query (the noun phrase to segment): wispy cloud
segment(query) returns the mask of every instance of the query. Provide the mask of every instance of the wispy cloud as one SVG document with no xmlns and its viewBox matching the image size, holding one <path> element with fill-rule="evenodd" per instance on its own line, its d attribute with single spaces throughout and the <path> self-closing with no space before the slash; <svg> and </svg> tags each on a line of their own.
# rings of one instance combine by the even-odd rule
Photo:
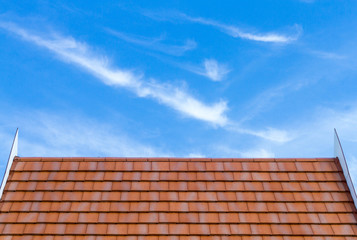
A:
<svg viewBox="0 0 357 240">
<path fill-rule="evenodd" d="M 295 137 L 290 131 L 278 129 L 270 127 L 267 128 L 262 130 L 243 128 L 236 124 L 232 124 L 227 128 L 230 130 L 237 133 L 246 134 L 254 136 L 270 141 L 279 143 L 283 143 L 288 142 L 294 139 Z"/>
<path fill-rule="evenodd" d="M 204 76 L 212 80 L 213 81 L 220 81 L 231 71 L 224 65 L 219 63 L 214 59 L 204 59 L 203 64 L 202 62 L 202 67 L 198 67 L 191 64 L 186 64 L 182 65 L 182 63 L 180 66 L 185 69 L 196 74 Z"/>
<path fill-rule="evenodd" d="M 234 148 L 229 147 L 225 145 L 219 145 L 217 143 L 215 147 L 214 145 L 215 150 L 218 154 L 218 156 L 232 157 L 235 158 L 239 157 L 244 158 L 273 158 L 276 156 L 272 152 L 262 147 L 259 147 L 246 150 L 241 150 Z"/>
<path fill-rule="evenodd" d="M 246 31 L 236 26 L 232 25 L 225 24 L 215 20 L 199 17 L 193 17 L 183 13 L 179 12 L 160 13 L 149 11 L 143 11 L 142 14 L 155 19 L 160 20 L 167 20 L 178 19 L 194 23 L 196 23 L 213 27 L 235 38 L 239 38 L 249 40 L 261 42 L 280 43 L 288 43 L 294 41 L 298 39 L 302 32 L 302 27 L 296 23 L 294 26 L 294 33 L 289 35 L 280 33 L 272 32 L 262 33 L 250 31 Z"/>
<path fill-rule="evenodd" d="M 163 35 L 157 38 L 150 38 L 142 36 L 136 36 L 121 32 L 115 31 L 110 29 L 106 29 L 108 33 L 120 39 L 130 43 L 134 44 L 153 50 L 167 54 L 175 56 L 182 56 L 188 51 L 194 50 L 197 46 L 197 43 L 193 40 L 189 39 L 184 42 L 184 44 L 180 45 L 166 44 L 162 42 L 166 39 Z"/>
<path fill-rule="evenodd" d="M 291 140 L 283 130 L 270 129 L 262 130 L 252 130 L 234 127 L 237 125 L 227 118 L 226 113 L 228 109 L 226 102 L 222 100 L 210 105 L 200 101 L 185 91 L 185 87 L 175 86 L 168 83 L 160 83 L 152 79 L 147 79 L 140 75 L 136 74 L 132 71 L 110 66 L 107 57 L 93 53 L 87 45 L 77 41 L 70 37 L 64 37 L 57 34 L 53 34 L 49 36 L 45 34 L 36 34 L 31 32 L 12 23 L 4 22 L 0 22 L 0 28 L 4 29 L 38 46 L 48 50 L 57 56 L 63 61 L 77 66 L 87 71 L 107 85 L 113 87 L 122 87 L 127 89 L 139 96 L 154 99 L 160 103 L 167 106 L 188 117 L 210 123 L 215 126 L 219 126 L 229 131 L 234 131 L 237 133 L 251 135 L 272 141 L 282 142 Z"/>
<path fill-rule="evenodd" d="M 311 49 L 310 54 L 312 54 L 314 56 L 318 57 L 318 58 L 334 60 L 341 60 L 346 59 L 346 56 L 331 52 L 324 51 L 312 50 Z"/>
<path fill-rule="evenodd" d="M 0 121 L 1 125 L 0 130 L 0 139 L 5 140 L 2 135 L 7 136 L 6 142 L 10 142 L 13 136 L 6 134 L 8 129 L 15 130 L 19 125 L 19 152 L 20 156 L 73 156 L 88 156 L 92 157 L 105 156 L 121 156 L 125 157 L 156 156 L 164 156 L 170 155 L 149 145 L 137 141 L 127 136 L 127 134 L 120 130 L 120 126 L 114 127 L 110 125 L 102 123 L 71 113 L 71 118 L 67 118 L 66 114 L 46 112 L 35 110 L 30 111 L 22 110 L 21 114 L 15 113 L 11 114 L 11 119 L 6 114 L 2 114 Z M 10 148 L 5 150 L 8 152 Z"/>
<path fill-rule="evenodd" d="M 227 25 L 216 21 L 203 18 L 198 18 L 190 17 L 186 15 L 182 15 L 186 20 L 214 27 L 227 34 L 235 38 L 240 38 L 255 41 L 263 42 L 282 43 L 286 43 L 294 41 L 298 38 L 301 33 L 301 28 L 299 25 L 295 25 L 296 33 L 292 36 L 276 33 L 252 33 L 241 29 L 235 26 L 231 25 Z"/>
<path fill-rule="evenodd" d="M 316 157 L 333 156 L 333 129 L 336 128 L 343 146 L 348 161 L 350 157 L 357 156 L 357 152 L 355 146 L 357 142 L 357 103 L 350 103 L 346 104 L 340 103 L 338 109 L 330 108 L 316 108 L 313 112 L 309 112 L 308 116 L 302 115 L 286 127 L 293 132 L 294 139 L 288 142 L 281 144 L 277 144 L 267 141 L 262 141 L 254 148 L 268 148 L 278 156 L 281 157 L 286 157 L 294 155 L 296 157 Z M 308 118 L 308 121 L 304 121 Z"/>
<path fill-rule="evenodd" d="M 275 157 L 274 153 L 271 152 L 265 149 L 261 148 L 257 149 L 252 149 L 248 151 L 244 152 L 241 153 L 241 157 L 246 158 L 273 158 Z"/>
<path fill-rule="evenodd" d="M 198 100 L 185 91 L 181 87 L 159 83 L 154 80 L 149 80 L 131 71 L 110 66 L 106 57 L 97 55 L 92 52 L 86 44 L 81 43 L 70 37 L 63 37 L 58 34 L 47 36 L 43 34 L 35 34 L 12 23 L 4 22 L 0 22 L 0 27 L 23 38 L 23 39 L 46 49 L 58 56 L 63 61 L 78 66 L 87 71 L 99 79 L 105 84 L 114 87 L 123 87 L 131 91 L 141 97 L 148 97 L 156 100 L 161 103 L 174 109 L 184 115 L 189 117 L 207 122 L 216 125 L 224 126 L 227 122 L 227 118 L 225 114 L 227 110 L 227 103 L 222 100 L 216 103 L 209 105 Z"/>
<path fill-rule="evenodd" d="M 186 156 L 189 158 L 205 158 L 206 156 L 202 154 L 198 153 L 190 153 Z"/>
</svg>

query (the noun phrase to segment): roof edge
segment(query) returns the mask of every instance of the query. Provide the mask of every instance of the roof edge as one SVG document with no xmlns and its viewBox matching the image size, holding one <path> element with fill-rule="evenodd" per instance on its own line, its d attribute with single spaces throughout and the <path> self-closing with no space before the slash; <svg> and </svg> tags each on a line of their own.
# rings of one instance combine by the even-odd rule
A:
<svg viewBox="0 0 357 240">
<path fill-rule="evenodd" d="M 33 162 L 42 162 L 55 161 L 64 162 L 68 161 L 83 162 L 87 161 L 96 162 L 106 161 L 111 162 L 158 162 L 184 162 L 182 161 L 189 162 L 308 162 L 325 161 L 329 161 L 333 162 L 336 161 L 336 157 L 329 157 L 307 158 L 199 158 L 161 157 L 20 157 L 16 158 L 20 161 Z"/>
<path fill-rule="evenodd" d="M 334 129 L 334 154 L 337 158 L 339 162 L 341 167 L 351 194 L 354 204 L 357 210 L 357 197 L 353 183 L 349 172 L 347 163 L 342 147 L 341 143 L 338 136 L 337 131 L 338 130 Z"/>
<path fill-rule="evenodd" d="M 16 132 L 13 141 L 9 156 L 6 168 L 2 181 L 0 189 L 0 200 L 1 200 L 3 193 L 12 165 L 14 159 L 18 154 L 18 129 L 17 127 Z"/>
</svg>

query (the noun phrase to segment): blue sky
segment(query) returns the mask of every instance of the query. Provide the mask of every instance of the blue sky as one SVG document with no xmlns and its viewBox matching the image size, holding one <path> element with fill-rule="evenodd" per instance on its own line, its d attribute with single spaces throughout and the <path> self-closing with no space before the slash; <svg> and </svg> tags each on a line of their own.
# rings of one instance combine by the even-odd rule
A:
<svg viewBox="0 0 357 240">
<path fill-rule="evenodd" d="M 357 57 L 356 41 L 357 1 L 306 0 L 262 1 L 134 1 L 89 2 L 85 1 L 31 1 L 25 2 L 0 0 L 0 129 L 2 168 L 5 166 L 15 129 L 19 128 L 19 156 L 154 156 L 203 157 L 333 157 L 333 128 L 337 129 L 352 171 L 357 170 Z"/>
</svg>

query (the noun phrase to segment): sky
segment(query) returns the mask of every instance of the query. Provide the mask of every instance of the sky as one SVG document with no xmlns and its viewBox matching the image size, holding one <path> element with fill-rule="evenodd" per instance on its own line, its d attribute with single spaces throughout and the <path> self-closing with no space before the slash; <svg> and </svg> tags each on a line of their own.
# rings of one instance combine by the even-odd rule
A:
<svg viewBox="0 0 357 240">
<path fill-rule="evenodd" d="M 4 171 L 15 131 L 19 128 L 19 156 L 158 157 L 232 157 L 236 158 L 333 157 L 333 128 L 337 129 L 353 178 L 357 180 L 357 88 L 356 80 L 357 74 L 357 1 L 312 0 L 190 1 L 11 1 L 0 0 L 0 141 L 0 171 Z"/>
</svg>

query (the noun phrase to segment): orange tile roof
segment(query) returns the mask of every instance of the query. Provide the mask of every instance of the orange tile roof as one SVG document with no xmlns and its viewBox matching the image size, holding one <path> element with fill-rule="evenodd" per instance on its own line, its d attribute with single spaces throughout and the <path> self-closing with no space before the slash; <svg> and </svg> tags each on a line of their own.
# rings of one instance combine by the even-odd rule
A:
<svg viewBox="0 0 357 240">
<path fill-rule="evenodd" d="M 286 240 L 357 239 L 357 224 L 356 209 L 337 158 L 305 159 L 199 159 L 159 158 L 142 159 L 132 158 L 25 158 L 15 157 L 0 205 L 0 239 L 76 239 L 123 239 L 138 240 L 145 239 L 156 240 L 169 239 L 186 240 L 273 239 Z"/>
</svg>

